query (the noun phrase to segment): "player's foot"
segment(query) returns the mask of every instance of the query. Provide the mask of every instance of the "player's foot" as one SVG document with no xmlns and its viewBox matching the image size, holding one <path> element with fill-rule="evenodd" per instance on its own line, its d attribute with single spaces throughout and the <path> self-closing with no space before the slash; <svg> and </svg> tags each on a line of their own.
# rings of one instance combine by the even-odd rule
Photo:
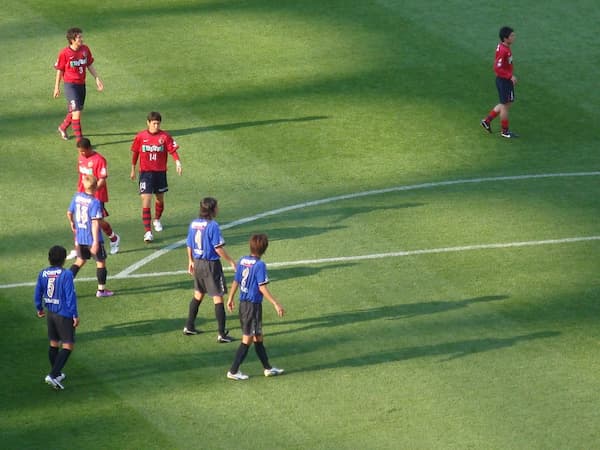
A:
<svg viewBox="0 0 600 450">
<path fill-rule="evenodd" d="M 271 369 L 265 369 L 264 372 L 264 376 L 267 377 L 277 376 L 283 374 L 285 370 L 274 367 L 269 368 Z"/>
<path fill-rule="evenodd" d="M 98 298 L 109 297 L 114 295 L 114 292 L 107 289 L 103 289 L 105 290 L 98 290 L 96 293 L 96 297 Z"/>
<path fill-rule="evenodd" d="M 246 375 L 239 371 L 236 373 L 232 373 L 228 371 L 227 374 L 227 378 L 230 379 L 238 381 L 246 380 L 249 378 L 248 375 Z"/>
<path fill-rule="evenodd" d="M 217 337 L 217 342 L 220 343 L 229 343 L 233 341 L 233 338 L 228 335 L 229 331 L 230 330 L 225 330 L 223 334 L 219 334 Z"/>
<path fill-rule="evenodd" d="M 60 125 L 58 128 L 58 131 L 60 135 L 61 139 L 65 140 L 65 141 L 69 139 L 69 137 L 66 131 L 60 128 Z"/>
<path fill-rule="evenodd" d="M 194 328 L 187 329 L 189 328 L 185 327 L 183 329 L 183 334 L 186 335 L 196 335 L 200 333 L 200 331 Z"/>
<path fill-rule="evenodd" d="M 152 242 L 153 240 L 153 236 L 151 231 L 146 231 L 144 235 L 144 242 L 147 243 Z"/>
<path fill-rule="evenodd" d="M 75 259 L 77 257 L 77 253 L 75 249 L 72 249 L 68 255 L 67 255 L 66 259 L 68 260 Z"/>
<path fill-rule="evenodd" d="M 113 241 L 110 241 L 110 254 L 114 254 L 118 253 L 119 249 L 120 241 L 120 237 L 117 233 L 116 235 L 115 233 L 116 239 L 113 243 Z"/>
<path fill-rule="evenodd" d="M 161 220 L 155 219 L 153 222 L 153 226 L 156 232 L 161 232 L 163 229 L 163 227 L 160 221 Z"/>
<path fill-rule="evenodd" d="M 60 381 L 59 382 L 56 378 L 52 378 L 51 375 L 47 375 L 44 380 L 47 384 L 55 389 L 59 390 L 63 390 L 64 388 Z"/>
<path fill-rule="evenodd" d="M 518 138 L 519 136 L 519 135 L 515 133 L 508 130 L 501 132 L 501 136 L 507 138 Z"/>
<path fill-rule="evenodd" d="M 61 374 L 57 377 L 56 378 L 57 381 L 61 383 L 62 383 L 62 381 L 66 378 L 66 374 L 65 374 L 61 372 Z"/>
<path fill-rule="evenodd" d="M 492 133 L 491 124 L 484 119 L 481 120 L 481 125 L 488 133 Z"/>
</svg>

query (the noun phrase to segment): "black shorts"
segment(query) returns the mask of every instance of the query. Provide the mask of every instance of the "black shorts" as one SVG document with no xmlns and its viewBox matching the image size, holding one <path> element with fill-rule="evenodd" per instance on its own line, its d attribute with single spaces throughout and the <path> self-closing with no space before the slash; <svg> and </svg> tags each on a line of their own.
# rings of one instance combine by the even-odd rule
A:
<svg viewBox="0 0 600 450">
<path fill-rule="evenodd" d="M 79 111 L 83 111 L 86 95 L 86 85 L 84 84 L 64 83 L 64 90 L 67 103 L 68 112 Z"/>
<path fill-rule="evenodd" d="M 64 343 L 75 343 L 75 329 L 73 326 L 73 318 L 61 316 L 61 315 L 48 311 L 46 311 L 48 334 L 49 341 L 58 341 Z"/>
<path fill-rule="evenodd" d="M 499 100 L 501 104 L 505 104 L 514 102 L 515 98 L 514 89 L 514 85 L 512 81 L 513 80 L 496 77 L 496 84 L 499 96 Z"/>
<path fill-rule="evenodd" d="M 258 336 L 262 335 L 262 303 L 254 303 L 247 301 L 240 301 L 239 308 L 239 314 L 242 333 L 246 336 Z"/>
<path fill-rule="evenodd" d="M 168 192 L 167 176 L 166 172 L 141 172 L 139 178 L 139 194 L 153 194 Z"/>
<path fill-rule="evenodd" d="M 212 261 L 201 259 L 196 259 L 194 262 L 194 289 L 200 293 L 207 294 L 212 297 L 219 296 L 223 296 L 227 293 L 227 289 L 221 261 L 217 260 Z"/>
<path fill-rule="evenodd" d="M 88 260 L 92 258 L 98 262 L 102 262 L 106 260 L 107 256 L 104 244 L 99 244 L 99 249 L 96 255 L 91 255 L 91 246 L 86 245 L 82 245 L 76 244 L 76 252 L 78 257 L 84 260 Z"/>
</svg>

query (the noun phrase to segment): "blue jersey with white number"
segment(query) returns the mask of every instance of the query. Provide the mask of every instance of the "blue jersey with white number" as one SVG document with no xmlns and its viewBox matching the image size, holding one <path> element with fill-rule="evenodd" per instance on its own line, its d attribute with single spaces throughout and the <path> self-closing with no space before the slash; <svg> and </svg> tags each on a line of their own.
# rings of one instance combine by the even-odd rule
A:
<svg viewBox="0 0 600 450">
<path fill-rule="evenodd" d="M 78 317 L 77 302 L 77 298 L 74 283 L 73 273 L 69 270 L 61 267 L 49 267 L 39 272 L 34 295 L 34 303 L 38 311 L 41 311 L 45 306 L 47 310 L 68 318 L 73 318 Z"/>
<path fill-rule="evenodd" d="M 188 232 L 187 241 L 187 247 L 192 250 L 192 255 L 194 259 L 217 260 L 220 258 L 215 249 L 224 245 L 225 242 L 221 234 L 220 227 L 216 221 L 202 218 L 198 218 L 191 222 Z"/>
<path fill-rule="evenodd" d="M 254 303 L 261 303 L 263 299 L 263 295 L 260 291 L 259 286 L 269 283 L 266 267 L 266 264 L 260 258 L 253 256 L 243 256 L 238 262 L 236 273 L 234 279 L 239 283 L 240 297 L 240 301 L 246 301 Z"/>
<path fill-rule="evenodd" d="M 92 225 L 92 220 L 99 220 L 103 218 L 103 208 L 101 202 L 91 195 L 84 193 L 76 193 L 73 197 L 68 210 L 72 213 L 76 229 L 75 237 L 76 241 L 79 245 L 86 245 L 90 246 L 93 244 Z M 103 239 L 101 231 L 99 230 L 98 242 L 103 244 Z"/>
</svg>

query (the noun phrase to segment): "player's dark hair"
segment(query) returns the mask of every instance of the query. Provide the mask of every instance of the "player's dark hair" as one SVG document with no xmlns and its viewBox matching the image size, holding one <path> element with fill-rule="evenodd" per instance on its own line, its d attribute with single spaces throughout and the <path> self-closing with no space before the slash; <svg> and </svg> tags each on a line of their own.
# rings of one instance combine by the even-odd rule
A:
<svg viewBox="0 0 600 450">
<path fill-rule="evenodd" d="M 66 34 L 66 38 L 69 43 L 69 44 L 76 39 L 77 35 L 79 35 L 83 33 L 82 29 L 75 27 L 68 29 Z"/>
<path fill-rule="evenodd" d="M 267 249 L 269 244 L 267 235 L 263 233 L 259 234 L 255 234 L 250 237 L 249 244 L 250 250 L 253 255 L 261 256 L 265 253 Z"/>
<path fill-rule="evenodd" d="M 89 149 L 93 148 L 92 147 L 91 141 L 87 138 L 83 137 L 76 143 L 77 148 Z"/>
<path fill-rule="evenodd" d="M 200 207 L 199 217 L 206 219 L 213 219 L 216 215 L 216 209 L 218 204 L 216 199 L 211 197 L 206 197 L 201 200 Z"/>
<path fill-rule="evenodd" d="M 57 245 L 50 248 L 48 255 L 48 261 L 52 266 L 61 267 L 63 266 L 66 259 L 67 253 L 66 249 L 61 246 Z"/>
<path fill-rule="evenodd" d="M 499 31 L 499 37 L 501 42 L 502 42 L 510 36 L 510 34 L 514 32 L 514 31 L 511 27 L 507 26 L 503 26 Z"/>
<path fill-rule="evenodd" d="M 148 115 L 147 117 L 147 121 L 150 122 L 155 120 L 161 122 L 162 122 L 162 118 L 160 113 L 155 111 L 151 111 Z"/>
</svg>

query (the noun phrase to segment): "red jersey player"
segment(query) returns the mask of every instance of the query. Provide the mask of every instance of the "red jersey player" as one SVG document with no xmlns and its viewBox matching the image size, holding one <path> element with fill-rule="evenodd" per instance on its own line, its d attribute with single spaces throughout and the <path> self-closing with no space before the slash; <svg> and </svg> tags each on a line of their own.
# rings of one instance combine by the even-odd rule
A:
<svg viewBox="0 0 600 450">
<path fill-rule="evenodd" d="M 58 131 L 63 140 L 68 140 L 67 128 L 72 125 L 74 134 L 79 142 L 82 136 L 80 120 L 86 97 L 86 77 L 87 69 L 94 77 L 98 91 L 103 91 L 104 85 L 93 65 L 94 59 L 89 47 L 83 44 L 83 31 L 79 28 L 72 28 L 67 30 L 66 37 L 69 45 L 61 50 L 54 65 L 56 76 L 53 97 L 58 98 L 60 94 L 60 81 L 64 80 L 64 89 L 67 102 L 67 114 L 58 129 Z"/>
<path fill-rule="evenodd" d="M 168 153 L 175 159 L 177 174 L 182 175 L 182 165 L 177 151 L 179 147 L 173 138 L 166 132 L 160 129 L 162 118 L 159 112 L 150 112 L 147 117 L 147 129 L 137 134 L 131 146 L 132 156 L 132 165 L 130 179 L 135 179 L 137 161 L 140 160 L 139 183 L 139 190 L 142 202 L 142 219 L 145 231 L 144 240 L 147 244 L 153 240 L 151 228 L 151 221 L 156 232 L 160 232 L 163 228 L 160 221 L 164 208 L 164 193 L 168 191 L 167 176 L 167 165 Z M 155 194 L 155 213 L 153 222 L 151 215 L 152 194 Z"/>
<path fill-rule="evenodd" d="M 514 91 L 514 87 L 517 82 L 517 78 L 513 75 L 513 64 L 511 46 L 515 38 L 515 34 L 512 28 L 506 26 L 501 28 L 499 32 L 500 42 L 496 48 L 494 68 L 496 76 L 496 84 L 499 96 L 499 103 L 491 110 L 486 118 L 481 120 L 482 127 L 491 134 L 491 121 L 500 114 L 501 121 L 501 136 L 508 138 L 514 138 L 519 136 L 509 130 L 509 109 L 515 99 Z"/>
<path fill-rule="evenodd" d="M 97 188 L 94 195 L 101 203 L 103 215 L 103 219 L 99 222 L 103 232 L 106 234 L 110 241 L 110 253 L 115 254 L 119 251 L 120 239 L 119 235 L 113 232 L 112 227 L 106 219 L 109 215 L 105 207 L 105 203 L 109 200 L 106 180 L 108 175 L 106 159 L 92 148 L 90 140 L 86 138 L 83 138 L 76 144 L 79 151 L 78 164 L 78 171 L 79 175 L 78 186 L 78 192 L 85 192 L 83 181 L 84 175 L 91 175 L 95 177 L 97 181 Z"/>
</svg>

